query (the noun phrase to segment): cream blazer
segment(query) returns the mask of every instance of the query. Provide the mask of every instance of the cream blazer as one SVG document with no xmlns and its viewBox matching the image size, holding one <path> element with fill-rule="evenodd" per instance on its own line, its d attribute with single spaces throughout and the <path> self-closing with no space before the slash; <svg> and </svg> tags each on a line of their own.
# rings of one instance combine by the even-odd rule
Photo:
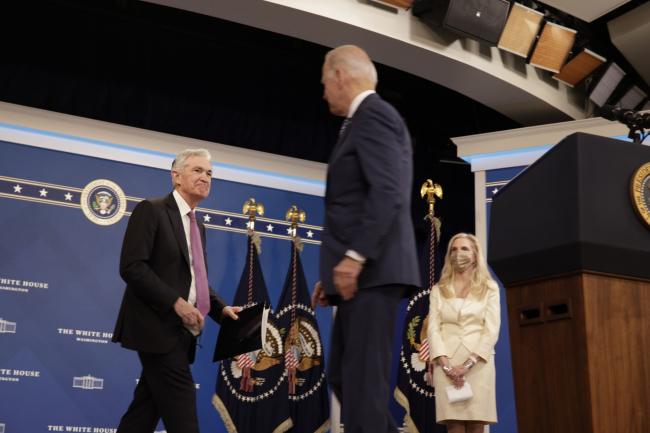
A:
<svg viewBox="0 0 650 433">
<path fill-rule="evenodd" d="M 430 295 L 429 319 L 427 336 L 432 360 L 443 355 L 451 359 L 462 344 L 469 352 L 475 353 L 482 358 L 487 361 L 494 352 L 494 347 L 497 341 L 500 327 L 500 298 L 499 289 L 495 281 L 489 281 L 486 294 L 481 300 L 470 294 L 465 301 L 460 310 L 455 307 L 451 299 L 444 298 L 440 293 L 438 285 L 433 286 Z"/>
</svg>

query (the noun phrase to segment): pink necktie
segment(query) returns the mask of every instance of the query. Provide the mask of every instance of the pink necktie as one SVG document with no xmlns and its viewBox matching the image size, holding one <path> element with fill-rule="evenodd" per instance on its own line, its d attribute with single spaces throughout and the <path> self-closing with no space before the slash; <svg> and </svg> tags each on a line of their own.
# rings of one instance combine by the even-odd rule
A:
<svg viewBox="0 0 650 433">
<path fill-rule="evenodd" d="M 210 311 L 210 305 L 208 285 L 206 266 L 205 265 L 201 238 L 194 211 L 189 212 L 190 222 L 190 242 L 192 257 L 192 263 L 194 274 L 196 293 L 196 304 L 198 309 L 204 317 Z"/>
</svg>

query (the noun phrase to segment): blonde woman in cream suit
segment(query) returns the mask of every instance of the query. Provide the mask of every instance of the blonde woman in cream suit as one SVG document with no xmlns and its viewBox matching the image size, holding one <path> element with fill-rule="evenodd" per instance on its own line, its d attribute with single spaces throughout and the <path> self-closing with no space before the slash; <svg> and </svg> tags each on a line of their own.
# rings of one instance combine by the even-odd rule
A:
<svg viewBox="0 0 650 433">
<path fill-rule="evenodd" d="M 428 330 L 428 338 L 431 356 L 435 365 L 433 378 L 436 392 L 436 421 L 447 425 L 448 433 L 483 433 L 485 424 L 497 423 L 496 407 L 494 349 L 500 329 L 500 303 L 498 286 L 490 275 L 477 238 L 471 234 L 459 233 L 450 240 L 447 251 L 440 281 L 431 291 Z M 452 385 L 459 389 L 465 381 L 470 383 L 474 396 L 466 401 L 450 403 L 447 396 L 446 387 Z"/>
</svg>

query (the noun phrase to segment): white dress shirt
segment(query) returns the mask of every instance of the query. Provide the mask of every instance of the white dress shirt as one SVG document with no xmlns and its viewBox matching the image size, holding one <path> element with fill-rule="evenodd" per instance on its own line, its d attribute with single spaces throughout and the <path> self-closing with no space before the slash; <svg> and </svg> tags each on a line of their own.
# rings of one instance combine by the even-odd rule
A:
<svg viewBox="0 0 650 433">
<path fill-rule="evenodd" d="M 349 108 L 348 113 L 348 118 L 352 118 L 360 105 L 366 97 L 374 93 L 377 93 L 373 90 L 367 90 L 358 94 L 352 101 Z"/>
<path fill-rule="evenodd" d="M 182 197 L 178 191 L 174 189 L 173 195 L 179 209 L 183 226 L 190 261 L 191 283 L 188 297 L 188 301 L 191 305 L 195 305 L 196 301 L 196 290 L 194 273 L 192 252 L 190 242 L 190 219 L 189 214 L 192 210 Z"/>
</svg>

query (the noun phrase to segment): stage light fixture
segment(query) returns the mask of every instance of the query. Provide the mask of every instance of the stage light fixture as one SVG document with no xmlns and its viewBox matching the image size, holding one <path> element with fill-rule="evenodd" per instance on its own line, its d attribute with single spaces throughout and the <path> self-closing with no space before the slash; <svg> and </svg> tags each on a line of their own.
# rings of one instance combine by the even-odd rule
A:
<svg viewBox="0 0 650 433">
<path fill-rule="evenodd" d="M 617 64 L 612 62 L 607 68 L 602 76 L 589 95 L 589 99 L 599 107 L 601 107 L 607 103 L 607 101 L 626 74 Z"/>
<path fill-rule="evenodd" d="M 540 12 L 534 10 L 518 3 L 514 3 L 498 44 L 498 48 L 522 57 L 527 58 L 541 26 L 544 15 Z"/>
<path fill-rule="evenodd" d="M 629 109 L 634 109 L 647 97 L 646 93 L 637 86 L 633 86 L 629 89 L 628 89 L 618 102 L 615 104 L 619 107 Z"/>
<path fill-rule="evenodd" d="M 374 1 L 379 3 L 383 3 L 400 8 L 407 10 L 411 8 L 413 4 L 413 0 L 374 0 Z"/>
<path fill-rule="evenodd" d="M 530 63 L 533 66 L 556 73 L 558 73 L 564 64 L 574 43 L 577 31 L 551 22 L 546 22 L 531 58 Z"/>
<path fill-rule="evenodd" d="M 598 69 L 602 65 L 606 62 L 605 58 L 587 49 L 583 49 L 580 53 L 564 65 L 558 74 L 554 74 L 553 78 L 566 84 L 571 87 L 574 87 L 582 82 L 586 78 Z"/>
</svg>

